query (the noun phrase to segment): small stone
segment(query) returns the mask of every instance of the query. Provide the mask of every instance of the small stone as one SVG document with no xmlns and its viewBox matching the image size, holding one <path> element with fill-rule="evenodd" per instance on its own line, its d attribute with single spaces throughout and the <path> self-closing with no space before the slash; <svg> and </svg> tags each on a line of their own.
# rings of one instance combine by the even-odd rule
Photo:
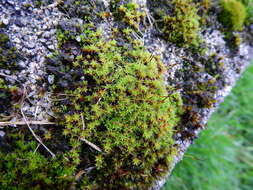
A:
<svg viewBox="0 0 253 190">
<path fill-rule="evenodd" d="M 20 19 L 16 19 L 14 22 L 14 24 L 20 27 L 23 27 L 24 25 Z"/>
<path fill-rule="evenodd" d="M 44 33 L 41 31 L 40 31 L 36 32 L 37 37 L 38 36 L 40 36 Z"/>
<path fill-rule="evenodd" d="M 50 32 L 44 32 L 43 37 L 45 38 L 49 38 L 50 36 Z"/>
<path fill-rule="evenodd" d="M 79 43 L 81 40 L 80 36 L 77 36 L 76 39 Z"/>
<path fill-rule="evenodd" d="M 39 42 L 46 43 L 47 40 L 43 38 L 42 38 L 38 40 L 41 41 Z"/>
<path fill-rule="evenodd" d="M 26 44 L 26 47 L 32 49 L 34 48 L 36 44 L 35 43 L 30 41 L 30 42 Z"/>
<path fill-rule="evenodd" d="M 14 1 L 12 0 L 7 0 L 7 4 L 8 3 L 12 5 L 14 5 Z"/>
<path fill-rule="evenodd" d="M 52 49 L 53 51 L 54 47 L 53 45 L 49 45 L 48 47 L 51 51 Z"/>
<path fill-rule="evenodd" d="M 9 70 L 5 70 L 4 73 L 8 75 L 12 74 L 11 73 L 11 71 Z"/>
<path fill-rule="evenodd" d="M 24 61 L 20 61 L 19 64 L 21 67 L 25 68 L 26 67 L 26 63 Z"/>
<path fill-rule="evenodd" d="M 16 38 L 12 41 L 18 44 L 22 43 L 20 42 L 22 41 L 18 38 Z"/>
<path fill-rule="evenodd" d="M 2 21 L 3 24 L 8 25 L 9 23 L 9 19 L 7 18 L 3 18 Z"/>
<path fill-rule="evenodd" d="M 50 75 L 49 74 L 48 79 L 49 84 L 53 84 L 54 82 L 54 75 Z"/>
<path fill-rule="evenodd" d="M 251 32 L 252 34 L 253 32 L 253 25 L 252 23 L 249 27 Z"/>
<path fill-rule="evenodd" d="M 47 25 L 45 23 L 42 27 L 43 30 L 46 30 L 47 29 Z"/>
<path fill-rule="evenodd" d="M 4 131 L 0 131 L 0 137 L 4 137 L 5 136 L 5 132 Z"/>
</svg>

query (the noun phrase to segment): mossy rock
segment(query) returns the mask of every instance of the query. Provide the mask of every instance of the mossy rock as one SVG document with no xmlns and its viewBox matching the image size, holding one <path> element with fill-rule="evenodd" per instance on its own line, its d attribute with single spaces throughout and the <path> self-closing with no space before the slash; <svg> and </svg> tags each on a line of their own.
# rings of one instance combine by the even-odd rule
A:
<svg viewBox="0 0 253 190">
<path fill-rule="evenodd" d="M 59 52 L 49 59 L 46 70 L 55 77 L 55 84 L 51 87 L 53 94 L 52 98 L 56 100 L 54 104 L 54 110 L 58 125 L 46 128 L 47 133 L 34 128 L 36 133 L 40 135 L 45 144 L 58 155 L 55 159 L 50 159 L 47 152 L 42 148 L 36 149 L 36 145 L 26 127 L 19 130 L 9 130 L 5 145 L 10 147 L 0 153 L 0 159 L 5 161 L 0 164 L 1 177 L 0 182 L 0 188 L 46 189 L 50 188 L 65 189 L 149 189 L 156 180 L 165 175 L 171 166 L 176 150 L 173 146 L 173 128 L 178 124 L 182 108 L 182 101 L 179 93 L 175 92 L 173 88 L 165 85 L 164 78 L 165 67 L 158 56 L 154 56 L 146 50 L 141 42 L 133 39 L 133 30 L 128 28 L 119 33 L 116 29 L 105 41 L 101 31 L 91 24 L 82 26 L 78 26 L 80 30 L 75 33 L 67 31 L 59 31 Z M 116 40 L 125 36 L 121 42 Z M 5 156 L 7 150 L 9 156 Z"/>
</svg>

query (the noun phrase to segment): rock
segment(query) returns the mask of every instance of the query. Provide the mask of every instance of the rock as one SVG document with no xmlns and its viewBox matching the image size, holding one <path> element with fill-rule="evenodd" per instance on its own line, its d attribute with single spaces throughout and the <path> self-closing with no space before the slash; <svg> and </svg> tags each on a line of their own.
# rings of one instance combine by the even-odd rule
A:
<svg viewBox="0 0 253 190">
<path fill-rule="evenodd" d="M 14 5 L 14 1 L 12 0 L 7 0 L 7 4 L 8 3 L 12 5 Z"/>
<path fill-rule="evenodd" d="M 54 82 L 54 75 L 50 75 L 49 74 L 48 79 L 49 84 L 53 84 Z"/>
<path fill-rule="evenodd" d="M 2 23 L 6 25 L 10 24 L 9 23 L 9 18 L 2 18 Z"/>
<path fill-rule="evenodd" d="M 24 25 L 24 24 L 21 19 L 15 19 L 14 24 L 15 24 L 19 27 L 23 27 Z"/>
</svg>

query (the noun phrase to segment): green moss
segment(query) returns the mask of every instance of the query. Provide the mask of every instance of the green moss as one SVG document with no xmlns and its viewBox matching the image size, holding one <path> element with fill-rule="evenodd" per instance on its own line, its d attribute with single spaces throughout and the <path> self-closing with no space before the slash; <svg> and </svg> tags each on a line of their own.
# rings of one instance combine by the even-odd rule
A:
<svg viewBox="0 0 253 190">
<path fill-rule="evenodd" d="M 16 52 L 16 48 L 12 46 L 12 44 L 10 42 L 8 35 L 7 35 L 4 33 L 0 32 L 0 70 L 3 69 L 7 69 L 13 71 L 11 72 L 16 72 L 18 68 L 16 61 L 18 57 L 18 53 Z M 0 76 L 0 120 L 2 120 L 2 117 L 8 115 L 8 112 L 12 106 L 11 103 L 11 90 L 8 86 L 8 84 L 5 77 L 4 76 Z"/>
<path fill-rule="evenodd" d="M 57 154 L 56 158 L 50 159 L 47 152 L 35 142 L 27 127 L 11 128 L 5 128 L 6 135 L 0 152 L 0 176 L 0 189 L 117 189 L 147 189 L 160 177 L 166 174 L 177 150 L 173 146 L 173 128 L 178 123 L 182 105 L 180 95 L 164 84 L 163 74 L 165 69 L 159 57 L 153 55 L 146 50 L 140 42 L 131 38 L 133 30 L 128 28 L 121 33 L 115 30 L 109 39 L 104 40 L 101 32 L 92 25 L 86 25 L 79 27 L 79 32 L 59 31 L 58 35 L 60 52 L 48 59 L 48 72 L 55 76 L 55 83 L 52 88 L 55 100 L 54 107 L 55 114 L 58 118 L 59 126 L 45 127 L 45 133 L 37 129 L 33 130 L 53 152 Z M 0 79 L 0 84 L 3 89 L 7 88 L 6 84 Z M 84 143 L 89 141 L 93 146 Z M 124 40 L 119 43 L 119 38 Z M 76 41 L 78 35 L 80 40 Z"/>
<path fill-rule="evenodd" d="M 81 1 L 73 0 L 61 0 L 58 5 L 59 11 L 60 9 L 63 13 L 68 15 L 73 18 L 73 17 L 77 17 L 82 19 L 87 22 L 89 22 L 92 20 L 96 20 L 96 22 L 99 22 L 103 16 L 103 14 L 106 8 L 105 7 L 103 1 L 99 0 L 79 0 Z"/>
<path fill-rule="evenodd" d="M 126 4 L 117 6 L 118 16 L 113 16 L 130 27 L 124 29 L 115 28 L 111 35 L 107 36 L 105 40 L 101 31 L 91 24 L 85 24 L 70 31 L 58 30 L 59 51 L 47 59 L 47 72 L 54 76 L 54 83 L 51 87 L 53 103 L 57 126 L 45 126 L 44 131 L 33 128 L 35 132 L 52 151 L 57 155 L 55 159 L 50 159 L 47 152 L 42 147 L 38 148 L 27 128 L 23 127 L 6 131 L 7 135 L 4 139 L 4 144 L 1 148 L 0 159 L 4 161 L 0 163 L 0 189 L 89 189 L 93 190 L 104 189 L 133 189 L 142 190 L 149 189 L 156 180 L 165 175 L 170 168 L 177 150 L 173 145 L 173 128 L 178 124 L 182 110 L 182 102 L 180 94 L 174 91 L 172 87 L 165 85 L 164 78 L 165 67 L 158 56 L 154 56 L 144 48 L 140 41 L 134 40 L 133 35 L 144 15 L 139 12 L 139 8 L 133 3 Z M 84 10 L 78 7 L 76 2 L 74 7 L 68 4 L 63 6 L 70 6 L 68 12 L 74 14 L 75 10 Z M 77 14 L 87 22 L 91 19 L 90 15 Z M 84 3 L 84 7 L 92 8 Z"/>
<path fill-rule="evenodd" d="M 248 25 L 253 24 L 253 0 L 240 0 L 245 7 L 246 8 L 247 16 L 245 20 L 245 25 Z"/>
<path fill-rule="evenodd" d="M 172 42 L 182 46 L 197 46 L 199 42 L 199 35 L 198 33 L 200 29 L 199 26 L 199 22 L 200 18 L 197 13 L 198 10 L 196 4 L 193 3 L 192 0 L 173 0 L 172 2 L 174 7 L 172 15 L 168 15 L 163 17 L 164 26 L 163 31 L 166 39 Z"/>
<path fill-rule="evenodd" d="M 240 1 L 234 0 L 220 0 L 220 3 L 222 7 L 222 11 L 219 15 L 219 19 L 222 24 L 231 30 L 243 30 L 244 23 L 247 16 L 246 8 L 245 7 Z"/>
<path fill-rule="evenodd" d="M 29 189 L 33 190 L 48 189 L 55 189 L 59 190 L 66 189 L 72 185 L 74 181 L 74 177 L 72 176 L 73 170 L 70 166 L 69 168 L 67 162 L 64 158 L 60 156 L 52 160 L 49 160 L 44 156 L 38 152 L 36 152 L 37 143 L 34 141 L 29 141 L 26 139 L 28 135 L 24 135 L 24 129 L 17 131 L 17 128 L 12 130 L 8 131 L 8 135 L 5 138 L 4 146 L 2 145 L 0 153 L 0 173 L 1 177 L 0 182 L 0 188 L 4 190 L 22 190 Z"/>
<path fill-rule="evenodd" d="M 17 67 L 15 62 L 17 57 L 18 57 L 15 47 L 11 46 L 8 35 L 5 34 L 0 32 L 0 70 L 1 68 L 6 69 L 13 69 Z"/>
<path fill-rule="evenodd" d="M 125 23 L 129 26 L 135 29 L 139 29 L 140 26 L 139 26 L 141 22 L 142 22 L 146 15 L 145 11 L 142 11 L 138 4 L 131 1 L 127 1 L 123 3 L 122 3 L 119 1 L 115 0 L 110 2 L 110 7 L 113 14 L 116 19 L 117 20 Z"/>
<path fill-rule="evenodd" d="M 197 4 L 190 0 L 175 0 L 171 1 L 157 0 L 150 0 L 152 14 L 156 21 L 156 25 L 160 31 L 162 36 L 168 41 L 172 42 L 179 46 L 184 47 L 197 47 L 201 41 L 199 36 L 200 26 L 200 21 L 201 17 L 198 14 L 199 9 Z"/>
<path fill-rule="evenodd" d="M 59 121 L 64 128 L 63 134 L 70 139 L 70 143 L 72 147 L 72 154 L 76 155 L 75 159 L 77 164 L 87 166 L 95 166 L 93 170 L 87 175 L 83 175 L 82 186 L 89 187 L 88 189 L 148 189 L 156 179 L 165 174 L 170 167 L 171 162 L 176 150 L 172 146 L 173 142 L 172 137 L 173 128 L 178 122 L 182 103 L 179 94 L 173 93 L 169 95 L 163 80 L 164 67 L 158 56 L 153 56 L 147 51 L 143 47 L 138 41 L 133 40 L 129 37 L 125 41 L 125 46 L 118 45 L 115 35 L 112 39 L 105 41 L 102 37 L 101 32 L 96 30 L 93 26 L 85 26 L 80 36 L 81 40 L 78 45 L 81 49 L 82 53 L 75 57 L 73 61 L 64 60 L 59 64 L 62 66 L 61 73 L 70 74 L 69 79 L 55 75 L 56 81 L 56 85 L 54 89 L 54 94 L 66 94 L 67 101 L 61 101 L 56 104 L 56 111 L 59 115 Z M 72 35 L 68 35 L 68 32 L 63 32 L 64 37 L 61 48 L 75 39 Z M 80 139 L 85 139 L 99 147 L 103 152 L 98 152 L 82 142 Z M 128 29 L 123 31 L 131 35 L 133 30 Z M 63 86 L 67 83 L 67 88 Z"/>
</svg>

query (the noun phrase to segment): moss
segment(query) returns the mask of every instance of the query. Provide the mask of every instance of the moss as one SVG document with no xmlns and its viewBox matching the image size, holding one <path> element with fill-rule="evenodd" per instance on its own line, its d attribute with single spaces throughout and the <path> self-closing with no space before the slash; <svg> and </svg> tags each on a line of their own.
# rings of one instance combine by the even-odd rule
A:
<svg viewBox="0 0 253 190">
<path fill-rule="evenodd" d="M 12 46 L 9 40 L 8 34 L 7 36 L 5 33 L 0 33 L 0 69 L 13 69 L 17 68 L 16 62 L 15 62 L 18 55 L 16 51 L 16 48 Z"/>
<path fill-rule="evenodd" d="M 52 88 L 55 100 L 54 109 L 59 126 L 47 127 L 42 131 L 38 128 L 33 130 L 53 152 L 57 153 L 57 157 L 53 159 L 48 158 L 48 153 L 35 142 L 26 127 L 21 126 L 17 129 L 5 128 L 6 135 L 0 151 L 0 173 L 1 177 L 0 184 L 1 189 L 117 189 L 147 189 L 160 177 L 166 174 L 171 165 L 176 150 L 173 146 L 173 128 L 178 123 L 181 112 L 182 103 L 180 95 L 164 84 L 163 74 L 165 69 L 159 57 L 153 55 L 146 50 L 140 42 L 132 39 L 133 30 L 129 28 L 121 32 L 115 30 L 109 39 L 104 40 L 100 31 L 91 24 L 78 27 L 77 33 L 66 31 L 59 31 L 58 35 L 60 52 L 48 59 L 47 69 L 55 78 L 55 83 Z M 8 88 L 1 79 L 1 85 L 3 89 Z M 80 40 L 76 41 L 76 36 L 80 36 Z M 119 43 L 119 38 L 124 40 Z"/>
<path fill-rule="evenodd" d="M 238 48 L 242 42 L 242 40 L 240 34 L 236 33 L 234 35 L 233 33 L 232 44 L 235 48 Z"/>
<path fill-rule="evenodd" d="M 70 53 L 66 45 L 72 43 L 75 47 L 79 47 L 82 53 L 76 56 L 72 61 L 62 60 L 55 68 L 61 65 L 62 76 L 55 75 L 56 83 L 53 94 L 59 94 L 64 92 L 66 100 L 57 102 L 55 111 L 61 116 L 59 121 L 64 128 L 63 134 L 70 139 L 72 154 L 76 155 L 75 160 L 79 165 L 90 166 L 96 166 L 88 175 L 83 175 L 82 185 L 91 189 L 148 189 L 158 177 L 163 176 L 168 170 L 176 150 L 172 146 L 173 142 L 172 137 L 173 128 L 177 123 L 182 104 L 179 94 L 173 93 L 169 95 L 163 81 L 164 66 L 158 57 L 152 55 L 144 49 L 140 42 L 126 38 L 124 47 L 116 42 L 117 35 L 106 41 L 102 38 L 101 33 L 92 26 L 85 25 L 81 35 L 81 41 L 77 44 L 74 37 L 67 32 L 63 32 L 61 36 L 65 36 L 64 41 L 60 42 L 62 51 Z M 99 147 L 102 151 L 101 153 L 82 143 L 81 139 L 85 139 Z M 49 71 L 53 74 L 57 72 L 49 65 Z M 128 29 L 124 31 L 131 36 L 132 30 Z"/>
<path fill-rule="evenodd" d="M 196 1 L 198 2 L 198 13 L 200 16 L 200 25 L 205 27 L 206 26 L 210 24 L 210 19 L 209 15 L 210 11 L 213 6 L 213 1 L 209 0 L 200 0 Z"/>
<path fill-rule="evenodd" d="M 54 76 L 54 83 L 51 87 L 53 103 L 57 126 L 45 126 L 43 130 L 34 127 L 34 131 L 53 152 L 57 154 L 56 158 L 50 159 L 47 152 L 42 147 L 38 148 L 27 128 L 22 126 L 18 129 L 6 129 L 7 135 L 4 139 L 4 146 L 1 146 L 0 159 L 4 161 L 0 163 L 0 189 L 90 189 L 94 190 L 99 189 L 149 189 L 157 179 L 165 175 L 170 168 L 177 149 L 173 145 L 173 128 L 178 124 L 182 110 L 182 102 L 180 94 L 174 91 L 172 87 L 165 85 L 164 78 L 165 67 L 158 56 L 154 56 L 144 48 L 140 41 L 134 40 L 134 31 L 143 17 L 138 13 L 139 9 L 133 2 L 118 6 L 118 10 L 123 16 L 118 19 L 130 27 L 123 29 L 115 28 L 111 35 L 104 39 L 102 32 L 92 24 L 85 24 L 73 30 L 58 30 L 59 50 L 47 60 L 47 72 Z M 78 10 L 75 3 L 75 8 L 65 2 L 72 1 L 66 1 L 60 6 L 70 6 L 69 11 Z M 92 18 L 88 15 L 77 14 L 88 23 Z M 132 19 L 135 24 L 130 24 Z"/>
<path fill-rule="evenodd" d="M 104 12 L 106 9 L 103 3 L 103 1 L 97 0 L 79 0 L 81 1 L 73 0 L 63 0 L 59 2 L 58 7 L 63 13 L 68 15 L 72 18 L 74 18 L 76 17 L 81 19 L 87 22 L 89 22 L 96 19 L 96 22 L 100 21 L 104 14 Z"/>
<path fill-rule="evenodd" d="M 245 7 L 240 1 L 234 0 L 221 0 L 220 2 L 222 9 L 221 13 L 220 13 L 218 18 L 221 23 L 225 26 L 231 30 L 237 31 L 238 29 L 239 31 L 243 30 L 244 23 L 247 16 L 246 8 Z"/>
<path fill-rule="evenodd" d="M 245 25 L 248 25 L 253 24 L 253 0 L 240 0 L 245 7 L 246 8 L 247 16 L 245 20 Z"/>
<path fill-rule="evenodd" d="M 69 189 L 66 187 L 71 187 L 74 181 L 74 177 L 72 176 L 73 170 L 70 166 L 69 168 L 67 162 L 62 156 L 60 156 L 52 160 L 48 160 L 45 156 L 36 151 L 37 144 L 35 141 L 24 139 L 30 136 L 26 134 L 22 128 L 18 130 L 16 129 L 9 130 L 7 135 L 4 139 L 4 145 L 1 145 L 0 158 L 1 159 L 0 166 L 0 172 L 1 176 L 0 183 L 0 188 L 4 190 L 13 189 L 23 190 L 28 189 L 34 190 L 45 189 L 58 189 L 56 190 Z"/>
<path fill-rule="evenodd" d="M 5 70 L 9 70 L 13 72 L 15 72 L 19 69 L 16 63 L 18 57 L 19 57 L 15 47 L 12 45 L 10 41 L 8 36 L 4 33 L 0 32 L 0 70 L 4 69 Z M 12 106 L 11 102 L 12 98 L 11 89 L 8 85 L 9 85 L 4 76 L 0 76 L 0 119 L 2 120 L 8 113 Z"/>
<path fill-rule="evenodd" d="M 190 0 L 174 0 L 173 3 L 174 8 L 173 13 L 174 14 L 166 16 L 162 19 L 164 19 L 164 26 L 163 30 L 165 37 L 166 38 L 170 41 L 183 46 L 197 46 L 199 42 L 199 35 L 198 33 L 200 29 L 199 26 L 199 22 L 200 18 L 197 13 L 198 10 L 196 4 L 195 4 Z"/>
<path fill-rule="evenodd" d="M 156 20 L 157 25 L 159 30 L 161 31 L 161 35 L 167 40 L 179 46 L 184 47 L 197 47 L 201 41 L 199 36 L 200 26 L 200 21 L 201 17 L 198 14 L 199 9 L 197 4 L 190 0 L 178 0 L 168 1 L 158 0 L 160 1 L 154 0 L 150 1 L 150 8 L 152 11 L 153 16 Z"/>
<path fill-rule="evenodd" d="M 115 0 L 110 2 L 110 8 L 113 14 L 116 19 L 117 20 L 122 22 L 135 29 L 139 29 L 140 25 L 141 21 L 142 22 L 146 15 L 145 11 L 141 10 L 141 9 L 138 4 L 131 1 L 126 1 L 122 3 L 119 1 Z"/>
</svg>

